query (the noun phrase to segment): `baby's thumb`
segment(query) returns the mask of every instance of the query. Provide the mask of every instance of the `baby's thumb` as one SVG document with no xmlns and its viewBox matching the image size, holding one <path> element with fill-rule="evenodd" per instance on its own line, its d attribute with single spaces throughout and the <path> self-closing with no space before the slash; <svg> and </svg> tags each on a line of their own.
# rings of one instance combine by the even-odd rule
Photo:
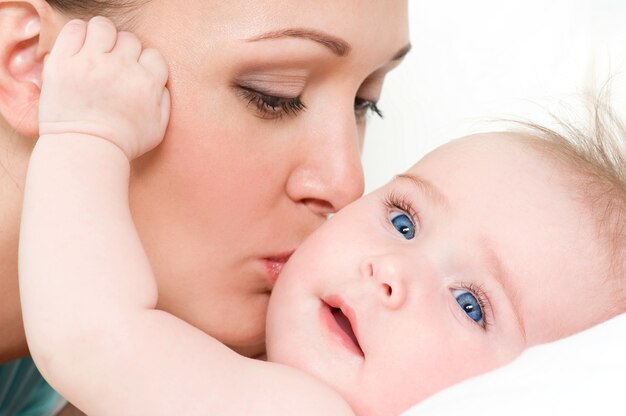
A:
<svg viewBox="0 0 626 416">
<path fill-rule="evenodd" d="M 169 122 L 171 102 L 170 92 L 166 86 L 163 91 L 162 99 L 160 109 L 161 107 L 160 131 L 160 138 L 159 143 L 162 141 Z"/>
</svg>

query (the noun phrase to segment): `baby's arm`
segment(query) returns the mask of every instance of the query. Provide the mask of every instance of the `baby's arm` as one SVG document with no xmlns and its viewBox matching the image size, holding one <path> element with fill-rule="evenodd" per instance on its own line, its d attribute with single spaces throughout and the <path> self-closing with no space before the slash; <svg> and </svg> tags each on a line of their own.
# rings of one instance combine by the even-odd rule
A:
<svg viewBox="0 0 626 416">
<path fill-rule="evenodd" d="M 214 339 L 168 313 L 156 310 L 157 289 L 152 271 L 133 224 L 128 205 L 129 160 L 155 147 L 163 136 L 169 109 L 166 65 L 157 52 L 143 49 L 133 34 L 118 33 L 108 20 L 98 17 L 87 24 L 75 20 L 63 29 L 46 63 L 40 110 L 40 137 L 31 159 L 26 186 L 20 244 L 20 286 L 27 338 L 34 358 L 42 373 L 59 392 L 89 415 L 249 414 L 351 414 L 349 407 L 331 389 L 295 369 L 241 357 Z"/>
</svg>

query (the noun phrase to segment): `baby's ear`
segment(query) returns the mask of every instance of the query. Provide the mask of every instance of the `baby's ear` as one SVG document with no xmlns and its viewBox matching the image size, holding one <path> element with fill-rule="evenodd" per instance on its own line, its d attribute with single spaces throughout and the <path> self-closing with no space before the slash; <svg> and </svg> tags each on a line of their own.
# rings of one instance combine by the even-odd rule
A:
<svg viewBox="0 0 626 416">
<path fill-rule="evenodd" d="M 56 36 L 67 19 L 58 12 L 52 9 L 46 0 L 28 0 L 16 1 L 0 0 L 0 114 L 16 132 L 29 137 L 36 137 L 38 133 L 38 108 L 44 58 L 51 48 Z"/>
</svg>

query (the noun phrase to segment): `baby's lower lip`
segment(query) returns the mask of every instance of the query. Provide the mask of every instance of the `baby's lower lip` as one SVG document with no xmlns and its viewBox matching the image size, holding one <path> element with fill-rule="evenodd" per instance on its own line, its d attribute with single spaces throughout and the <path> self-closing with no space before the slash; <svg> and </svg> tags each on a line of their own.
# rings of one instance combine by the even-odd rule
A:
<svg viewBox="0 0 626 416">
<path fill-rule="evenodd" d="M 320 318 L 323 323 L 336 340 L 352 353 L 362 358 L 363 356 L 363 352 L 360 347 L 356 345 L 347 333 L 340 327 L 335 318 L 329 305 L 323 302 L 320 311 Z"/>
</svg>

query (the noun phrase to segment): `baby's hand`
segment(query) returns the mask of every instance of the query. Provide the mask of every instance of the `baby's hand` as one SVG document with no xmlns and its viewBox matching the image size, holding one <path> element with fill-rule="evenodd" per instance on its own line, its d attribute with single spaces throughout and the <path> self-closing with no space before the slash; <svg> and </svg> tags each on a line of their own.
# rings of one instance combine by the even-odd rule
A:
<svg viewBox="0 0 626 416">
<path fill-rule="evenodd" d="M 95 17 L 87 23 L 79 20 L 70 21 L 62 30 L 45 64 L 40 102 L 39 125 L 40 135 L 73 134 L 92 136 L 109 141 L 121 148 L 130 160 L 135 158 L 157 146 L 163 138 L 169 117 L 170 97 L 165 85 L 168 77 L 167 65 L 160 53 L 153 49 L 144 49 L 136 36 L 128 32 L 118 32 L 111 21 L 103 17 Z"/>
</svg>

